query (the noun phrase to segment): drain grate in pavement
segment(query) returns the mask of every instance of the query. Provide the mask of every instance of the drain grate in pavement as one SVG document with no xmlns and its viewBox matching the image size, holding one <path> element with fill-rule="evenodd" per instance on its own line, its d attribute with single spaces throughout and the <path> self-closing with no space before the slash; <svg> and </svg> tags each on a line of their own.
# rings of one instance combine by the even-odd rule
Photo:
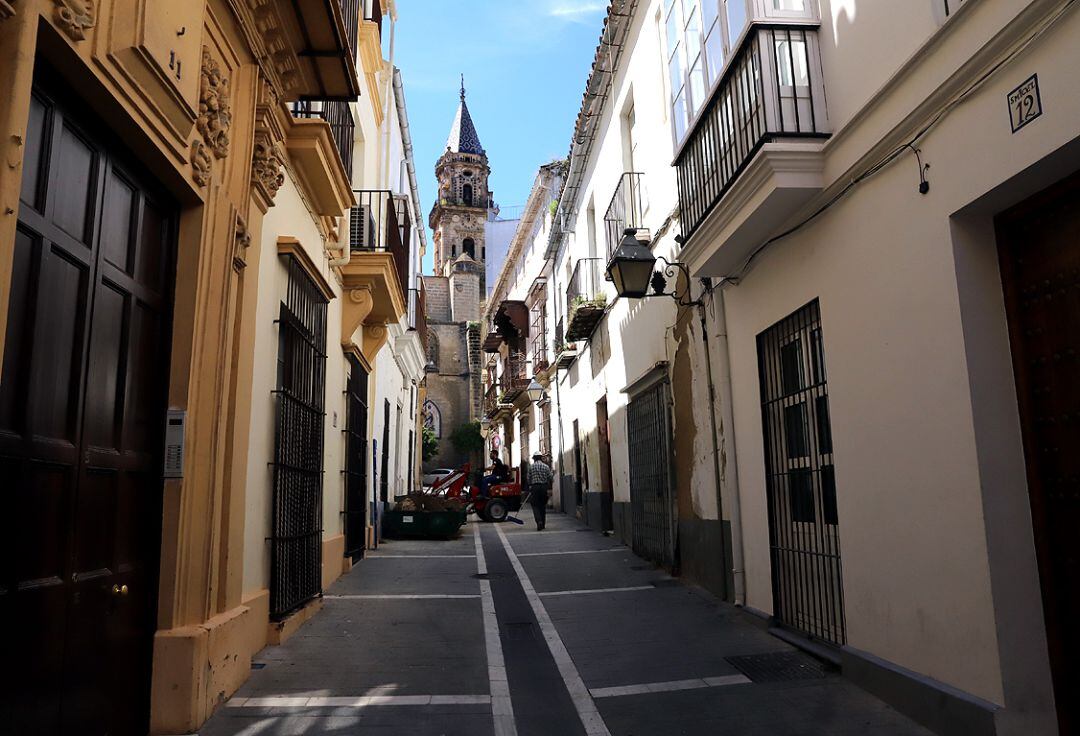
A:
<svg viewBox="0 0 1080 736">
<path fill-rule="evenodd" d="M 509 622 L 502 625 L 504 635 L 507 642 L 513 642 L 532 641 L 536 640 L 536 626 L 531 622 Z"/>
<path fill-rule="evenodd" d="M 821 679 L 834 672 L 834 668 L 806 654 L 796 651 L 784 651 L 753 655 L 727 657 L 726 660 L 754 682 L 779 682 L 812 679 Z"/>
</svg>

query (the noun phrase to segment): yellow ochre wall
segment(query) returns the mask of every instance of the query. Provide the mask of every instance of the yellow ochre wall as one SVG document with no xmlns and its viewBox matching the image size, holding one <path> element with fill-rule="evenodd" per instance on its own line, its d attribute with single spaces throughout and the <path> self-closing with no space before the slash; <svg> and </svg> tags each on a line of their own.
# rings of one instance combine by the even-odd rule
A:
<svg viewBox="0 0 1080 736">
<path fill-rule="evenodd" d="M 251 655 L 267 641 L 268 600 L 264 590 L 244 585 L 245 507 L 257 324 L 255 318 L 262 258 L 263 220 L 283 182 L 282 170 L 297 135 L 305 151 L 325 150 L 330 131 L 320 120 L 292 126 L 285 103 L 304 94 L 318 97 L 298 53 L 268 54 L 267 43 L 302 37 L 289 31 L 297 21 L 290 3 L 276 1 L 255 27 L 255 0 L 96 0 L 0 0 L 0 88 L 4 95 L 0 119 L 0 356 L 3 352 L 27 117 L 36 63 L 50 67 L 84 101 L 87 114 L 101 118 L 173 195 L 180 205 L 168 405 L 187 412 L 186 453 L 182 479 L 164 481 L 157 633 L 154 641 L 151 734 L 193 732 L 248 675 Z M 351 204 L 339 163 L 324 179 L 334 185 L 322 191 L 322 211 L 315 218 L 325 225 Z M 340 557 L 332 537 L 326 548 Z"/>
</svg>

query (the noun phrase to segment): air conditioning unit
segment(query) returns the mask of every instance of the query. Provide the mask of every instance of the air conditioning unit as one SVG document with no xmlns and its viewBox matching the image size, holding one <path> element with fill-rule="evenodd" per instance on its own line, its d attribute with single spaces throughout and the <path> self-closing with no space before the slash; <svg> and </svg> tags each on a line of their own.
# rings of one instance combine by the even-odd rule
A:
<svg viewBox="0 0 1080 736">
<path fill-rule="evenodd" d="M 375 250 L 376 238 L 376 228 L 370 205 L 364 204 L 350 209 L 350 250 Z"/>
</svg>

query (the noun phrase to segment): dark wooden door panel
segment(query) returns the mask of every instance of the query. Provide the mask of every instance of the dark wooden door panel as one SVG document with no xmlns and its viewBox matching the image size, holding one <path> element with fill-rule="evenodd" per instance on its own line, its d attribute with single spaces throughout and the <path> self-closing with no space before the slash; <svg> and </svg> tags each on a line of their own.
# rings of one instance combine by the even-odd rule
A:
<svg viewBox="0 0 1080 736">
<path fill-rule="evenodd" d="M 22 443 L 27 427 L 25 404 L 21 399 L 27 394 L 30 372 L 31 335 L 34 328 L 31 289 L 31 285 L 37 278 L 40 250 L 33 233 L 19 228 L 16 233 L 9 302 L 8 325 L 4 352 L 0 370 L 9 390 L 0 391 L 0 453 L 4 453 L 4 448 Z"/>
<path fill-rule="evenodd" d="M 36 288 L 38 325 L 35 331 L 29 413 L 31 430 L 34 436 L 42 441 L 57 440 L 73 443 L 77 442 L 77 423 L 86 326 L 89 268 L 58 245 L 49 244 L 44 247 L 39 280 Z"/>
<path fill-rule="evenodd" d="M 48 213 L 53 222 L 74 239 L 85 245 L 90 245 L 93 227 L 93 213 L 95 209 L 97 171 L 99 163 L 99 154 L 82 133 L 65 121 L 57 126 L 55 156 L 50 162 L 51 179 L 49 184 Z"/>
<path fill-rule="evenodd" d="M 1080 732 L 1080 632 L 1075 625 L 1080 618 L 1080 476 L 1080 240 L 1080 174 L 1077 174 L 997 218 L 1000 258 L 1026 458 L 1033 525 L 1061 733 L 1066 736 Z"/>
<path fill-rule="evenodd" d="M 48 144 L 48 106 L 35 95 L 31 100 L 24 152 L 20 200 L 23 205 L 40 210 L 41 191 L 42 187 L 43 156 Z"/>
<path fill-rule="evenodd" d="M 0 519 L 0 623 L 18 634 L 9 648 L 14 666 L 6 668 L 5 701 L 0 720 L 20 734 L 110 736 L 141 736 L 146 733 L 161 506 L 161 451 L 167 378 L 172 214 L 174 208 L 122 159 L 115 144 L 101 144 L 108 135 L 72 119 L 69 111 L 39 88 L 31 107 L 27 140 L 28 164 L 23 185 L 0 395 L 0 470 L 10 512 Z"/>
</svg>

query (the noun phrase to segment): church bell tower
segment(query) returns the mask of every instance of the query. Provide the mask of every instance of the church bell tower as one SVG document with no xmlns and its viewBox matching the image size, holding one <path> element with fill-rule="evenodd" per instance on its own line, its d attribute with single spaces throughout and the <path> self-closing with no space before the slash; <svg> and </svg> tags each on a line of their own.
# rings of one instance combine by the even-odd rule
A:
<svg viewBox="0 0 1080 736">
<path fill-rule="evenodd" d="M 429 224 L 433 232 L 435 274 L 449 277 L 456 268 L 476 269 L 481 278 L 480 295 L 485 293 L 484 263 L 486 259 L 485 224 L 494 205 L 492 192 L 489 187 L 490 168 L 487 156 L 481 144 L 467 105 L 463 79 L 459 104 L 444 151 L 437 163 L 435 171 L 438 184 L 438 198 L 429 216 Z"/>
</svg>

